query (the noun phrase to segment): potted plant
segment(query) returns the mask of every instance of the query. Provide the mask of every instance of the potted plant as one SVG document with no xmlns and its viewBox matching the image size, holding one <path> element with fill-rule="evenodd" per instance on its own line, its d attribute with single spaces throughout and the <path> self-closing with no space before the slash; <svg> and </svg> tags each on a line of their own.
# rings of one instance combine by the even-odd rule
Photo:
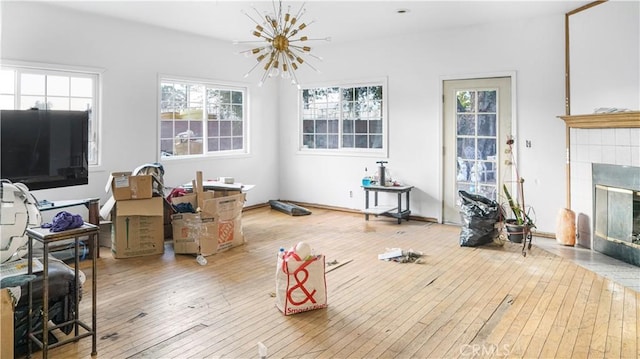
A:
<svg viewBox="0 0 640 359">
<path fill-rule="evenodd" d="M 503 189 L 512 217 L 505 220 L 505 225 L 509 241 L 516 243 L 522 243 L 524 237 L 530 238 L 531 230 L 535 227 L 535 223 L 530 214 L 533 208 L 525 206 L 524 195 L 524 178 L 520 177 L 515 160 L 514 161 L 512 146 L 514 142 L 514 138 L 508 137 L 507 144 L 511 158 L 511 162 L 515 170 L 517 189 L 518 192 L 515 198 L 511 195 L 507 185 L 503 183 Z"/>
</svg>

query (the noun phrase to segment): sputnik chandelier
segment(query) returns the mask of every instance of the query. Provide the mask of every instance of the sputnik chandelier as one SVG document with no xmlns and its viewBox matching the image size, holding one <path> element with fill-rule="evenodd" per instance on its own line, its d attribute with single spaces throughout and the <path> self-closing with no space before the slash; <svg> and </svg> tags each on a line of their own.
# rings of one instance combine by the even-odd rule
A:
<svg viewBox="0 0 640 359">
<path fill-rule="evenodd" d="M 280 77 L 291 80 L 291 83 L 300 87 L 295 71 L 301 64 L 306 64 L 318 73 L 319 71 L 302 57 L 309 56 L 322 61 L 318 56 L 311 54 L 311 47 L 301 44 L 306 42 L 319 40 L 330 41 L 330 37 L 319 39 L 311 39 L 300 34 L 303 30 L 313 23 L 306 24 L 301 20 L 306 11 L 304 2 L 295 15 L 291 16 L 291 6 L 288 6 L 286 13 L 282 9 L 282 1 L 278 2 L 277 8 L 274 0 L 273 5 L 274 14 L 261 15 L 256 8 L 252 7 L 261 21 L 257 21 L 254 17 L 244 11 L 242 12 L 256 24 L 252 34 L 261 40 L 249 41 L 235 41 L 234 44 L 245 43 L 262 43 L 262 45 L 251 49 L 239 52 L 248 56 L 256 56 L 257 63 L 244 75 L 246 79 L 260 64 L 264 70 L 262 77 L 258 85 L 261 86 L 268 77 Z"/>
</svg>

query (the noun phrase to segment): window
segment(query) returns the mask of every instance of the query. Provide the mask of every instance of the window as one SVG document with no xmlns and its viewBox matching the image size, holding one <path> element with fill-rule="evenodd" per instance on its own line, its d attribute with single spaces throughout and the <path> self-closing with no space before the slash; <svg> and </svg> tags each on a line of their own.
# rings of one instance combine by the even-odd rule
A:
<svg viewBox="0 0 640 359">
<path fill-rule="evenodd" d="M 246 88 L 221 86 L 210 83 L 167 79 L 160 79 L 160 141 L 161 157 L 166 158 L 178 156 L 188 156 L 192 155 L 246 153 L 246 125 L 245 108 Z"/>
<path fill-rule="evenodd" d="M 386 150 L 386 124 L 384 88 L 383 83 L 374 83 L 352 86 L 341 86 L 306 88 L 301 90 L 302 102 L 301 118 L 302 122 L 302 150 L 312 149 L 333 150 L 379 153 Z"/>
<path fill-rule="evenodd" d="M 53 68 L 28 66 L 3 66 L 0 70 L 0 109 L 24 109 L 37 108 L 43 110 L 66 110 L 89 111 L 89 140 L 88 144 L 89 154 L 89 165 L 98 165 L 98 125 L 99 121 L 97 107 L 99 76 L 97 72 L 88 72 L 81 70 L 66 69 L 62 70 Z"/>
</svg>

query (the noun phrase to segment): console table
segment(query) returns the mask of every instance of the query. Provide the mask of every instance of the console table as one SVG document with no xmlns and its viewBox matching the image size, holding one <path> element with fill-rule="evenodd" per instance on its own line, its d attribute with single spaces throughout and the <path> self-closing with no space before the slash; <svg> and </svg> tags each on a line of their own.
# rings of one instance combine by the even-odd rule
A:
<svg viewBox="0 0 640 359">
<path fill-rule="evenodd" d="M 397 218 L 398 224 L 400 224 L 402 219 L 409 220 L 410 212 L 410 192 L 414 186 L 386 186 L 370 185 L 368 186 L 362 186 L 365 192 L 365 208 L 362 213 L 365 213 L 365 220 L 369 220 L 369 215 L 383 215 Z M 378 192 L 389 192 L 397 194 L 397 206 L 384 206 L 378 205 Z M 374 206 L 370 207 L 369 193 L 374 192 Z M 405 194 L 406 198 L 406 206 L 403 210 L 402 203 L 402 194 Z"/>
<path fill-rule="evenodd" d="M 28 318 L 27 339 L 28 343 L 27 358 L 31 358 L 33 341 L 43 350 L 42 359 L 48 359 L 48 350 L 89 336 L 92 336 L 92 356 L 97 354 L 96 345 L 96 302 L 97 288 L 96 251 L 92 251 L 92 275 L 91 280 L 92 296 L 92 323 L 91 328 L 79 319 L 80 284 L 79 277 L 79 249 L 80 237 L 88 236 L 95 249 L 97 247 L 99 227 L 85 222 L 81 227 L 59 232 L 51 232 L 49 228 L 33 227 L 26 230 L 28 238 L 28 274 L 33 274 L 33 240 L 43 243 L 43 256 L 42 260 L 43 268 L 42 276 L 43 284 L 43 299 L 41 319 L 42 323 L 42 330 L 34 330 L 33 320 L 33 295 L 32 280 L 28 285 Z M 75 266 L 74 264 L 75 302 L 75 312 L 72 320 L 49 327 L 49 284 L 48 280 L 49 260 L 49 245 L 56 242 L 75 238 L 74 248 Z M 70 324 L 74 325 L 73 336 L 50 345 L 48 339 L 50 331 Z M 79 327 L 85 328 L 86 332 L 80 334 Z M 42 341 L 37 337 L 38 333 L 42 335 Z"/>
<path fill-rule="evenodd" d="M 65 208 L 79 206 L 85 206 L 88 210 L 88 223 L 99 226 L 100 222 L 99 213 L 99 198 L 88 198 L 90 199 L 68 200 L 63 200 L 51 202 L 47 201 L 42 201 L 38 203 L 38 208 L 40 212 L 55 210 L 59 210 Z M 99 246 L 94 247 L 92 241 L 89 241 L 88 248 L 89 246 L 89 251 L 88 255 L 92 256 L 94 251 L 97 252 L 97 257 L 100 258 Z"/>
</svg>

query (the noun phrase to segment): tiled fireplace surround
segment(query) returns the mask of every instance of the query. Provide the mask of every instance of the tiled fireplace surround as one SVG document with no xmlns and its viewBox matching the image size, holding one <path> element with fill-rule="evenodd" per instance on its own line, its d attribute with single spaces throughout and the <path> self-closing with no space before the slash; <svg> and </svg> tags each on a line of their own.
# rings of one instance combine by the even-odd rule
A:
<svg viewBox="0 0 640 359">
<path fill-rule="evenodd" d="M 592 163 L 640 167 L 640 122 L 629 127 L 606 128 L 606 118 L 604 118 L 605 125 L 583 126 L 592 128 L 583 128 L 581 124 L 569 126 L 570 160 L 570 192 L 571 208 L 577 215 L 584 214 L 588 217 L 591 224 L 591 233 L 594 233 L 593 222 L 594 190 L 592 178 Z M 593 234 L 591 240 L 593 241 Z"/>
</svg>

